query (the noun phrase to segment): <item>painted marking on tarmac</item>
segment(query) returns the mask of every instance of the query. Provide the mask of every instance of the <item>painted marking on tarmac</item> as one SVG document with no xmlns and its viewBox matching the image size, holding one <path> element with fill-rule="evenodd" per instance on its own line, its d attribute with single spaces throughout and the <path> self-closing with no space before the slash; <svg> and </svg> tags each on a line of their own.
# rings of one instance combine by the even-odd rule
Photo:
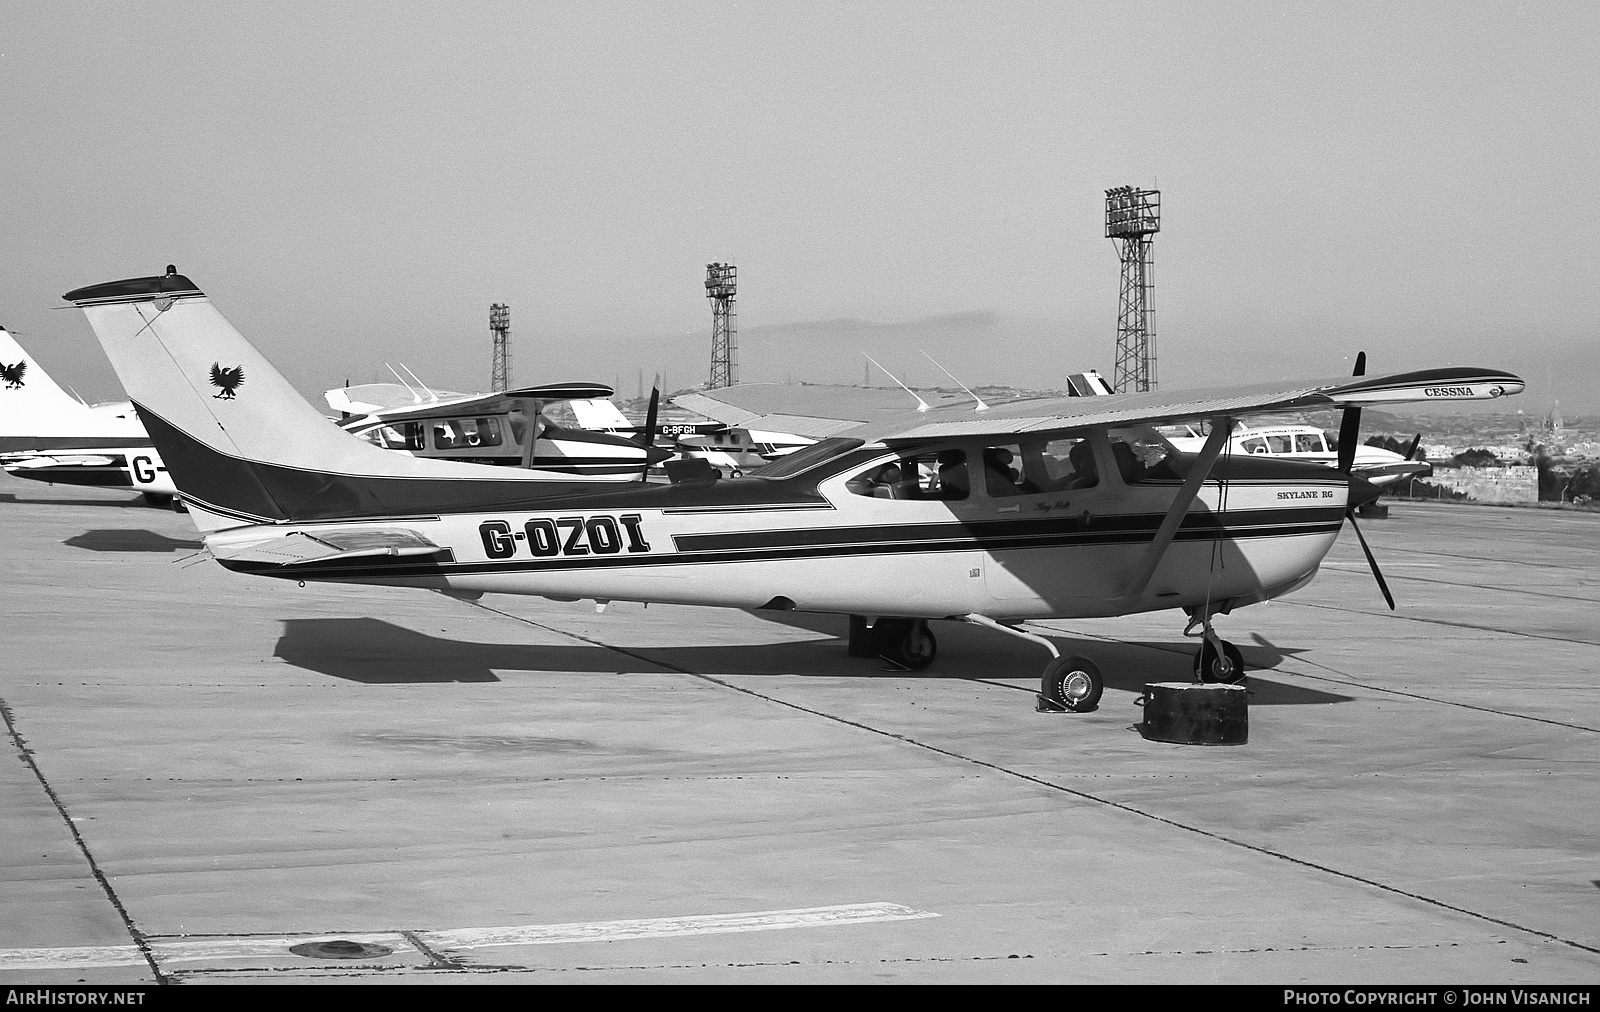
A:
<svg viewBox="0 0 1600 1012">
<path fill-rule="evenodd" d="M 658 938 L 831 926 L 935 918 L 941 915 L 891 903 L 869 903 L 743 913 L 412 932 L 432 949 L 460 950 L 499 946 L 516 946 Z M 322 936 L 219 936 L 200 939 L 147 939 L 160 964 L 267 957 L 311 960 L 288 953 L 290 947 Z M 120 946 L 0 949 L 0 972 L 148 964 L 137 946 Z M 411 959 L 409 952 L 424 956 L 401 932 L 331 935 L 349 941 L 384 945 L 396 951 L 393 956 L 359 961 L 365 963 Z"/>
<path fill-rule="evenodd" d="M 450 949 L 635 939 L 802 928 L 932 918 L 938 914 L 889 903 L 869 903 L 812 908 L 745 913 L 498 928 L 461 929 L 452 931 L 418 932 L 419 937 L 433 947 Z"/>
<path fill-rule="evenodd" d="M 119 946 L 0 949 L 0 972 L 18 970 L 36 970 L 83 967 L 138 965 L 148 967 L 147 961 L 135 945 Z"/>
</svg>

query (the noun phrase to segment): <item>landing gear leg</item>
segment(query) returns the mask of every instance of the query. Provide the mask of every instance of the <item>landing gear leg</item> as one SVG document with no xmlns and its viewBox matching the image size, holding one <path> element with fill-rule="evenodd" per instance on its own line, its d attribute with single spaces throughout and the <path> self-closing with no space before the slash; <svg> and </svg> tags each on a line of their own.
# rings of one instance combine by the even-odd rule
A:
<svg viewBox="0 0 1600 1012">
<path fill-rule="evenodd" d="M 880 619 L 872 631 L 876 634 L 879 655 L 892 664 L 913 671 L 922 671 L 931 665 L 937 654 L 937 642 L 925 619 Z"/>
<path fill-rule="evenodd" d="M 937 654 L 937 640 L 925 619 L 879 618 L 874 621 L 865 616 L 849 615 L 848 654 L 854 657 L 882 658 L 898 668 L 915 671 L 923 670 L 931 665 Z"/>
<path fill-rule="evenodd" d="M 848 615 L 848 655 L 852 657 L 877 657 L 879 652 L 875 632 L 868 618 L 860 615 Z"/>
<path fill-rule="evenodd" d="M 1200 617 L 1196 611 L 1190 611 L 1191 622 L 1185 633 L 1191 634 L 1196 624 L 1203 625 L 1202 643 L 1194 658 L 1193 669 L 1196 680 L 1203 683 L 1246 684 L 1246 675 L 1242 655 L 1235 645 L 1222 639 L 1212 626 L 1210 613 Z"/>
<path fill-rule="evenodd" d="M 963 620 L 1020 638 L 1044 647 L 1053 658 L 1041 677 L 1041 689 L 1036 698 L 1036 712 L 1088 712 L 1096 709 L 1103 693 L 1104 681 L 1099 669 L 1086 658 L 1075 656 L 1062 657 L 1053 643 L 1046 638 L 1000 622 L 986 616 L 971 614 L 963 616 Z"/>
</svg>

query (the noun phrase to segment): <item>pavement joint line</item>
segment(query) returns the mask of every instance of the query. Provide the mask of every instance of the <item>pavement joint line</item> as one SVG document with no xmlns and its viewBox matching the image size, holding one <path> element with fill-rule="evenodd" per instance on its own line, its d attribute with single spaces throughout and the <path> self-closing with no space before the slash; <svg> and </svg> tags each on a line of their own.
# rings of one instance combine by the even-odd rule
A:
<svg viewBox="0 0 1600 1012">
<path fill-rule="evenodd" d="M 1515 636 L 1525 638 L 1570 643 L 1596 648 L 1600 643 L 1589 640 L 1504 629 L 1485 625 L 1385 612 L 1372 611 L 1284 599 L 1279 599 L 1278 603 L 1286 606 L 1316 609 L 1350 614 L 1428 624 Z"/>
<path fill-rule="evenodd" d="M 1416 548 L 1395 546 L 1384 546 L 1382 551 L 1387 552 L 1425 555 L 1499 565 L 1518 565 L 1534 567 L 1550 566 L 1549 563 L 1514 558 L 1502 559 L 1492 559 L 1481 556 L 1442 552 Z M 1587 572 L 1589 567 L 1575 566 L 1565 567 L 1557 566 L 1556 568 Z M 1563 550 L 1598 551 L 1581 545 L 1575 545 Z"/>
<path fill-rule="evenodd" d="M 682 673 L 774 704 L 819 717 L 1006 775 L 1051 790 L 1157 822 L 1187 832 L 1236 847 L 1500 926 L 1560 943 L 1582 951 L 1600 954 L 1600 947 L 1592 946 L 1372 879 L 1184 823 L 1150 812 L 980 759 L 946 749 L 897 733 L 791 702 L 731 683 L 719 677 L 691 671 L 666 662 L 652 660 L 621 647 L 506 612 L 478 602 L 462 603 L 559 635 L 563 635 L 638 660 Z"/>
<path fill-rule="evenodd" d="M 1350 680 L 1347 672 L 1298 656 L 1285 658 L 1290 662 L 1320 668 L 1347 678 L 1337 678 L 1278 667 L 1254 670 L 1273 672 L 1289 676 L 1309 679 L 1440 704 L 1595 733 L 1600 733 L 1600 728 L 1566 722 L 1408 692 L 1384 686 Z M 1078 636 L 1139 648 L 1181 654 L 1186 652 L 1177 648 L 1143 643 L 1133 643 L 1094 633 L 1061 630 L 1046 626 L 1038 626 L 1059 635 Z"/>
<path fill-rule="evenodd" d="M 1600 728 L 1577 724 L 1450 700 L 1446 700 L 1392 688 L 1349 680 L 1348 674 L 1330 666 L 1296 656 L 1292 662 L 1319 668 L 1347 677 L 1337 678 L 1306 672 L 1291 671 L 1280 668 L 1270 669 L 1287 675 L 1365 689 L 1378 692 L 1503 716 L 1511 717 L 1594 733 L 1600 733 Z"/>
<path fill-rule="evenodd" d="M 1589 604 L 1600 603 L 1594 598 L 1512 587 L 1501 587 L 1485 588 L 1478 584 L 1438 579 L 1391 572 L 1386 574 L 1387 579 L 1393 582 L 1418 582 L 1469 590 L 1486 590 L 1492 593 L 1519 594 L 1549 599 Z M 1342 563 L 1324 563 L 1323 567 L 1330 571 L 1346 575 L 1370 573 L 1369 567 L 1355 563 Z"/>
<path fill-rule="evenodd" d="M 157 963 L 142 933 L 137 927 L 107 877 L 99 866 L 85 840 L 66 810 L 65 806 L 43 773 L 30 749 L 17 728 L 13 711 L 4 699 L 0 697 L 0 717 L 21 757 L 31 770 L 70 833 L 92 874 L 121 920 L 139 954 L 152 972 L 158 984 L 169 984 Z"/>
</svg>

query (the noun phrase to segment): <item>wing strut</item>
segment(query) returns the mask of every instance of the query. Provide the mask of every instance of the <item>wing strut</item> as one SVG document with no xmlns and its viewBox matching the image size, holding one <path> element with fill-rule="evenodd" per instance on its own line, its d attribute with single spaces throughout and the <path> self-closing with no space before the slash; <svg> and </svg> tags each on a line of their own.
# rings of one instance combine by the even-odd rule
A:
<svg viewBox="0 0 1600 1012">
<path fill-rule="evenodd" d="M 1177 532 L 1182 521 L 1230 436 L 1233 428 L 1231 417 L 1211 418 L 1212 429 L 1207 441 L 1199 453 L 1186 478 L 1123 592 L 1120 599 L 1136 599 L 1142 596 Z"/>
</svg>

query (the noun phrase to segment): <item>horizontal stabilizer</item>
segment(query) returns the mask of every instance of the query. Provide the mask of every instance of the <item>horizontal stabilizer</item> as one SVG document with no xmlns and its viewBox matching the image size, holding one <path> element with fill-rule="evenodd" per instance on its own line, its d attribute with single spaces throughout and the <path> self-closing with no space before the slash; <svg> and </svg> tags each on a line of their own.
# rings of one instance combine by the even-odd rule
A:
<svg viewBox="0 0 1600 1012">
<path fill-rule="evenodd" d="M 611 388 L 596 384 L 568 383 L 524 388 L 516 390 L 461 397 L 453 400 L 442 400 L 406 407 L 382 410 L 373 414 L 387 422 L 425 420 L 455 415 L 498 414 L 511 410 L 521 401 L 530 400 L 540 403 L 610 396 Z"/>
<path fill-rule="evenodd" d="M 264 534 L 261 528 L 252 528 L 246 533 L 221 532 L 207 537 L 206 542 L 213 556 L 220 560 L 292 566 L 315 562 L 377 556 L 421 556 L 437 554 L 445 550 L 417 532 L 399 528 L 372 528 L 310 532 L 297 531 L 281 534 Z"/>
<path fill-rule="evenodd" d="M 120 464 L 120 460 L 108 456 L 90 455 L 48 455 L 6 460 L 2 464 L 7 471 L 16 471 L 43 468 L 71 466 L 78 467 L 105 467 Z"/>
</svg>

